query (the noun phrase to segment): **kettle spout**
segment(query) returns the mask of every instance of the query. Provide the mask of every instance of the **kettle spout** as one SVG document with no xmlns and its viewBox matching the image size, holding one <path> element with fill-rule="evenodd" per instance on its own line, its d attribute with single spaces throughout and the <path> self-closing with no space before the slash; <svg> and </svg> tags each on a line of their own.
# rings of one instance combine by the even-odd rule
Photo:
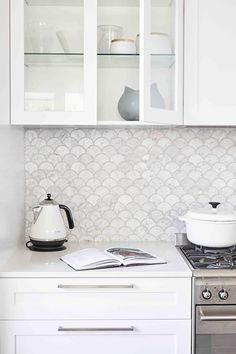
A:
<svg viewBox="0 0 236 354">
<path fill-rule="evenodd" d="M 35 224 L 42 210 L 42 207 L 38 206 L 37 206 L 33 208 L 32 207 L 34 219 L 34 224 Z"/>
</svg>

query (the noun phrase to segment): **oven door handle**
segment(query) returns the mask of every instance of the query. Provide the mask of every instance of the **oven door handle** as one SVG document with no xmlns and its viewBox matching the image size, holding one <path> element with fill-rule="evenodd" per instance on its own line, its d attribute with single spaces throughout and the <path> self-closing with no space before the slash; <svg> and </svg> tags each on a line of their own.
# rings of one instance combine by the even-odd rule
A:
<svg viewBox="0 0 236 354">
<path fill-rule="evenodd" d="M 207 334 L 234 334 L 235 336 L 236 330 L 236 305 L 205 305 L 201 306 L 196 306 L 196 335 Z"/>
<path fill-rule="evenodd" d="M 225 316 L 221 315 L 223 316 L 218 315 L 214 316 L 200 315 L 200 320 L 203 321 L 236 321 L 236 315 L 231 315 L 231 316 L 229 315 Z"/>
</svg>

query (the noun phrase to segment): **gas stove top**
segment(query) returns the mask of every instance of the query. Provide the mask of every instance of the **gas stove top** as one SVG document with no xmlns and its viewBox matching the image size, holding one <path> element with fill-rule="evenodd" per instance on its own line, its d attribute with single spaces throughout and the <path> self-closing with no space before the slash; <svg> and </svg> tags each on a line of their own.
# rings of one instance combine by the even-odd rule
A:
<svg viewBox="0 0 236 354">
<path fill-rule="evenodd" d="M 227 248 L 208 248 L 200 246 L 194 245 L 190 243 L 190 244 L 179 247 L 182 252 L 194 269 L 236 269 L 236 246 L 231 247 Z"/>
</svg>

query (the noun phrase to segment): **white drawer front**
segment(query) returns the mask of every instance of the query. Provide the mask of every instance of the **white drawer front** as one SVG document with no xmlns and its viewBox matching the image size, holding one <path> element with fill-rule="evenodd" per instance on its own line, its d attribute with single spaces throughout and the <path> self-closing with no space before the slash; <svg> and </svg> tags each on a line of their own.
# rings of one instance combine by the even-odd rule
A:
<svg viewBox="0 0 236 354">
<path fill-rule="evenodd" d="M 191 300 L 191 279 L 172 278 L 124 279 L 104 279 L 100 278 L 74 279 L 52 279 L 48 278 L 44 279 L 20 279 L 0 279 L 0 299 L 1 303 L 0 312 L 0 319 L 56 319 L 58 318 L 83 319 L 185 319 L 190 318 Z"/>
<path fill-rule="evenodd" d="M 66 353 L 75 354 L 81 353 L 86 354 L 119 354 L 122 352 L 125 354 L 142 354 L 146 353 L 151 354 L 190 354 L 191 348 L 191 320 L 153 321 L 122 320 L 118 321 L 58 321 L 0 321 L 0 330 L 1 354 L 53 354 L 51 353 L 64 354 Z"/>
</svg>

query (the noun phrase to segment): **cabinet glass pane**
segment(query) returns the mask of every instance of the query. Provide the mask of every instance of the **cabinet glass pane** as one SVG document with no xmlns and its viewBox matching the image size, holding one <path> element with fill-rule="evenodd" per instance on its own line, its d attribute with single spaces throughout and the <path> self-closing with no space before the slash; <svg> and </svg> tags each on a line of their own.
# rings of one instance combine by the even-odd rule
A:
<svg viewBox="0 0 236 354">
<path fill-rule="evenodd" d="M 98 0 L 98 27 L 97 31 L 98 39 L 98 119 L 101 121 L 120 121 L 122 122 L 139 120 L 139 55 L 136 46 L 136 38 L 139 33 L 139 0 Z"/>
<path fill-rule="evenodd" d="M 151 107 L 154 108 L 169 110 L 175 110 L 176 106 L 175 97 L 176 97 L 175 82 L 175 39 L 175 1 L 167 1 L 151 0 L 151 31 L 149 39 L 151 56 L 151 81 L 150 85 L 151 101 Z"/>
<path fill-rule="evenodd" d="M 84 103 L 84 11 L 82 0 L 71 0 L 67 1 L 57 0 L 27 0 L 25 3 L 25 45 L 24 62 L 25 66 L 24 71 L 24 87 L 25 111 L 66 111 L 70 112 L 77 111 L 83 111 Z"/>
</svg>

